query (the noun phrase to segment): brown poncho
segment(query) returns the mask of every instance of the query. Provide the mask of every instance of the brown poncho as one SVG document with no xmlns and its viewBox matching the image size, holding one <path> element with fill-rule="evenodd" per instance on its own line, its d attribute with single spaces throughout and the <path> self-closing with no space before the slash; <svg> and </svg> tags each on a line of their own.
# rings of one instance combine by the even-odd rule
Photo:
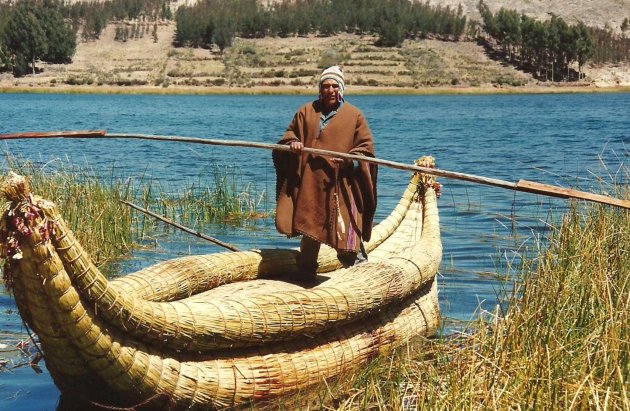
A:
<svg viewBox="0 0 630 411">
<path fill-rule="evenodd" d="M 299 155 L 288 152 L 273 151 L 273 156 L 277 179 L 276 192 L 277 196 L 276 225 L 278 231 L 289 236 L 302 234 L 329 245 L 338 250 L 359 251 L 360 239 L 369 240 L 376 206 L 376 185 L 377 167 L 373 164 L 362 162 L 355 168 L 351 161 L 341 165 L 334 164 L 330 158 L 306 153 Z M 341 105 L 337 112 L 320 134 L 320 124 L 321 106 L 316 101 L 303 106 L 298 110 L 279 144 L 289 144 L 293 141 L 301 141 L 305 147 L 322 149 L 374 157 L 372 136 L 362 112 L 347 102 Z"/>
</svg>

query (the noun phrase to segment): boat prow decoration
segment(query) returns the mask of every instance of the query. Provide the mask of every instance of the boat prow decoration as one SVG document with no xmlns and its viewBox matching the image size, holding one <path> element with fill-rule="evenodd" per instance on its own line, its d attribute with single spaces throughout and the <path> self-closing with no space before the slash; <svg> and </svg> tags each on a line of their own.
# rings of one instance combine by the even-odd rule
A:
<svg viewBox="0 0 630 411">
<path fill-rule="evenodd" d="M 373 229 L 372 240 L 365 245 L 368 261 L 343 269 L 331 248 L 321 247 L 317 284 L 301 285 L 296 260 L 296 249 L 275 249 L 196 255 L 169 260 L 110 281 L 95 266 L 51 202 L 33 195 L 25 178 L 12 173 L 1 188 L 7 200 L 0 226 L 5 283 L 12 290 L 21 316 L 39 337 L 50 374 L 62 392 L 87 392 L 89 387 L 105 388 L 130 401 L 142 401 L 158 396 L 166 398 L 171 409 L 214 409 L 268 399 L 304 389 L 352 369 L 418 335 L 433 335 L 438 325 L 437 283 L 435 279 L 442 253 L 434 178 L 415 173 L 393 212 Z M 423 157 L 417 165 L 432 167 L 432 157 Z"/>
</svg>

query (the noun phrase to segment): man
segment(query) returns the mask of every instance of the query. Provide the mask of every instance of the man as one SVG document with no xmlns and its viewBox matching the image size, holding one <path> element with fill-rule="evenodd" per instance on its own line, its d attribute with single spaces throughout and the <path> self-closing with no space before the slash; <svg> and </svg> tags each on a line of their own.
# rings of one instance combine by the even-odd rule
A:
<svg viewBox="0 0 630 411">
<path fill-rule="evenodd" d="M 361 111 L 345 101 L 343 97 L 345 85 L 343 72 L 340 66 L 332 66 L 321 73 L 319 81 L 319 100 L 304 105 L 298 110 L 279 144 L 290 145 L 291 152 L 274 151 L 273 155 L 277 178 L 276 192 L 277 196 L 276 225 L 278 231 L 291 237 L 302 235 L 298 265 L 304 279 L 311 280 L 316 279 L 317 257 L 322 242 L 337 250 L 339 259 L 344 266 L 351 266 L 355 262 L 362 240 L 369 241 L 376 204 L 376 165 L 365 162 L 357 162 L 356 166 L 352 161 L 311 154 L 303 151 L 304 147 L 321 149 L 374 157 L 373 139 L 367 123 Z"/>
</svg>

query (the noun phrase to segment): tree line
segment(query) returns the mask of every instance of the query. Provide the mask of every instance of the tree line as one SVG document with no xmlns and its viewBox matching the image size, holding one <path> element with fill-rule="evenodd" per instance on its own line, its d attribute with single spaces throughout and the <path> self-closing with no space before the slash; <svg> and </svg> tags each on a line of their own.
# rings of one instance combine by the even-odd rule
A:
<svg viewBox="0 0 630 411">
<path fill-rule="evenodd" d="M 583 66 L 589 61 L 597 63 L 630 61 L 630 41 L 622 35 L 616 35 L 609 29 L 599 29 L 587 27 L 582 21 L 572 25 L 567 24 L 561 17 L 554 15 L 547 21 L 539 21 L 513 10 L 502 8 L 494 14 L 484 2 L 479 0 L 478 9 L 481 15 L 483 29 L 498 46 L 509 61 L 543 79 L 554 81 L 581 78 Z M 571 68 L 573 64 L 577 64 L 579 72 L 575 73 Z"/>
<path fill-rule="evenodd" d="M 626 18 L 621 26 L 622 34 L 616 33 L 609 27 L 599 28 L 592 28 L 591 30 L 595 44 L 591 61 L 598 64 L 613 62 L 611 63 L 630 62 L 630 38 L 625 35 L 625 31 L 629 30 L 630 20 Z"/>
<path fill-rule="evenodd" d="M 297 35 L 317 34 L 323 36 L 330 36 L 343 32 L 363 34 L 367 33 L 378 35 L 380 46 L 400 46 L 406 38 L 424 38 L 429 35 L 456 38 L 462 36 L 466 28 L 466 19 L 460 6 L 456 11 L 448 7 L 432 6 L 428 3 L 412 2 L 405 0 L 283 0 L 268 7 L 255 0 L 203 0 L 192 6 L 180 6 L 176 13 L 176 43 L 180 45 L 205 47 L 215 45 L 222 50 L 231 45 L 232 39 L 236 36 L 247 38 L 257 38 L 267 36 L 287 37 Z"/>
<path fill-rule="evenodd" d="M 117 22 L 138 20 L 155 22 L 159 19 L 164 20 L 171 20 L 173 17 L 167 0 L 105 0 L 97 2 L 88 2 L 84 1 L 62 6 L 65 11 L 64 16 L 71 20 L 76 30 L 82 25 L 82 31 L 81 35 L 84 40 L 95 40 L 99 38 L 102 31 L 110 21 L 119 21 Z"/>
<path fill-rule="evenodd" d="M 0 3 L 0 69 L 10 70 L 17 76 L 36 72 L 36 61 L 55 63 L 69 63 L 75 54 L 78 30 L 82 29 L 81 38 L 85 41 L 98 39 L 102 31 L 111 20 L 123 21 L 138 19 L 154 20 L 159 19 L 173 19 L 166 0 L 109 0 L 97 2 L 82 2 L 72 3 L 59 0 L 19 0 L 14 4 Z"/>
<path fill-rule="evenodd" d="M 34 75 L 36 68 L 34 63 L 38 60 L 54 63 L 69 63 L 76 50 L 76 34 L 72 27 L 64 18 L 53 2 L 47 1 L 39 3 L 28 1 L 21 1 L 12 8 L 4 7 L 0 13 L 0 66 L 10 67 L 17 76 L 26 74 L 30 70 Z"/>
</svg>

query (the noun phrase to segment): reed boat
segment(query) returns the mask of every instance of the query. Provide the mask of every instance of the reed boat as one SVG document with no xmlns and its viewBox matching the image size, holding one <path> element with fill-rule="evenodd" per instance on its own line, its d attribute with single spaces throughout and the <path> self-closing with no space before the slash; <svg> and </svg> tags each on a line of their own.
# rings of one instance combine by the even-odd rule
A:
<svg viewBox="0 0 630 411">
<path fill-rule="evenodd" d="M 420 335 L 429 336 L 436 332 L 439 318 L 436 275 L 442 254 L 435 179 L 427 174 L 414 174 L 391 214 L 374 227 L 371 240 L 365 244 L 368 260 L 344 269 L 332 249 L 322 246 L 316 283 L 300 283 L 295 249 L 270 249 L 188 256 L 162 262 L 116 279 L 109 279 L 95 266 L 61 216 L 55 204 L 32 194 L 27 179 L 12 173 L 3 183 L 2 190 L 7 200 L 0 224 L 4 279 L 26 324 L 37 334 L 49 372 L 62 393 L 99 397 L 104 391 L 124 405 L 152 400 L 161 401 L 171 409 L 217 409 L 266 400 L 292 393 L 335 378 Z M 424 157 L 415 163 L 424 167 L 433 167 L 433 158 Z"/>
</svg>

